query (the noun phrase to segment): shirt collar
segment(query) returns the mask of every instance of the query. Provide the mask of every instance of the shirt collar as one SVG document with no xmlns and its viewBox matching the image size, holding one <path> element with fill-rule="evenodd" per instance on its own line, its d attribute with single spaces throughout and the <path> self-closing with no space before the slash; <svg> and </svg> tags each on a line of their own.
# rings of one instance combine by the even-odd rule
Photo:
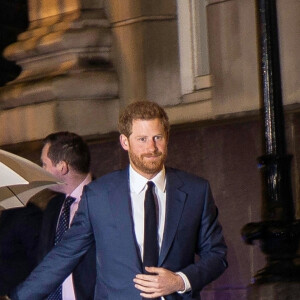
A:
<svg viewBox="0 0 300 300">
<path fill-rule="evenodd" d="M 146 184 L 149 180 L 138 173 L 133 169 L 131 165 L 130 166 L 129 170 L 130 190 L 136 193 L 137 194 L 141 193 L 145 187 Z M 165 192 L 166 180 L 165 172 L 165 168 L 163 166 L 163 169 L 153 178 L 151 180 L 155 185 L 161 192 Z"/>
<path fill-rule="evenodd" d="M 69 196 L 76 198 L 75 202 L 79 201 L 81 197 L 83 190 L 84 186 L 88 184 L 92 181 L 92 177 L 90 173 L 86 176 L 86 177 L 76 188 L 70 195 L 66 195 Z"/>
</svg>

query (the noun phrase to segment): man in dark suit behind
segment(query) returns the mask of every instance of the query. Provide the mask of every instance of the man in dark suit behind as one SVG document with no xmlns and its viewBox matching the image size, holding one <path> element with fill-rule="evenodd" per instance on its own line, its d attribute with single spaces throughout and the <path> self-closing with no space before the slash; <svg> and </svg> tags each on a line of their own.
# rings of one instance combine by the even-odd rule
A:
<svg viewBox="0 0 300 300">
<path fill-rule="evenodd" d="M 81 137 L 74 133 L 66 132 L 58 132 L 49 135 L 43 140 L 44 145 L 41 155 L 41 161 L 44 169 L 45 169 L 54 175 L 64 183 L 51 189 L 59 193 L 50 200 L 44 212 L 40 235 L 38 251 L 38 261 L 40 262 L 55 245 L 55 241 L 59 219 L 62 214 L 63 208 L 66 202 L 66 198 L 70 196 L 75 198 L 68 211 L 70 224 L 74 216 L 81 198 L 82 191 L 85 185 L 91 182 L 90 165 L 90 155 L 88 146 Z M 96 276 L 95 247 L 92 246 L 75 268 L 72 273 L 62 284 L 59 299 L 64 300 L 92 300 L 94 296 L 94 292 Z M 48 299 L 55 297 L 50 295 Z"/>
<path fill-rule="evenodd" d="M 94 181 L 85 188 L 79 208 L 72 225 L 61 242 L 31 274 L 27 280 L 18 286 L 11 296 L 13 300 L 41 299 L 54 287 L 58 285 L 73 268 L 94 242 L 96 242 L 97 268 L 97 276 L 95 300 L 123 300 L 160 299 L 170 300 L 183 299 L 198 299 L 201 289 L 222 274 L 227 267 L 226 256 L 227 248 L 224 241 L 221 227 L 218 221 L 218 212 L 213 200 L 208 182 L 200 177 L 175 169 L 165 167 L 169 134 L 169 121 L 165 112 L 157 103 L 143 101 L 130 104 L 119 117 L 120 143 L 129 154 L 130 166 L 123 170 L 110 173 Z M 195 254 L 199 255 L 199 260 L 195 261 Z"/>
<path fill-rule="evenodd" d="M 27 277 L 36 265 L 38 240 L 42 217 L 42 212 L 40 208 L 29 201 L 26 207 L 15 208 L 4 210 L 0 212 L 0 295 L 5 295 Z"/>
</svg>

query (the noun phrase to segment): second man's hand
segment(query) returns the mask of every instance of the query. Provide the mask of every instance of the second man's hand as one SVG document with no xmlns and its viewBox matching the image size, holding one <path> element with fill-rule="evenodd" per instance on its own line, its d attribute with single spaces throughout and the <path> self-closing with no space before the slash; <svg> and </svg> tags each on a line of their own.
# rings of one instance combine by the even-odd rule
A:
<svg viewBox="0 0 300 300">
<path fill-rule="evenodd" d="M 178 291 L 183 291 L 185 287 L 183 279 L 175 273 L 163 268 L 151 267 L 146 267 L 146 271 L 150 273 L 154 273 L 154 275 L 141 274 L 137 274 L 133 281 L 134 281 L 136 288 L 141 291 L 141 296 L 145 298 L 155 298 L 171 294 Z"/>
</svg>

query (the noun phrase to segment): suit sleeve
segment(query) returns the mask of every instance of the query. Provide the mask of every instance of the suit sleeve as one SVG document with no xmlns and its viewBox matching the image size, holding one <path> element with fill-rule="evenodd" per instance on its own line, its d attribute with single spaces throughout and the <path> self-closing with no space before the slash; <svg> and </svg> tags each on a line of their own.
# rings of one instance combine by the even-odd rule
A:
<svg viewBox="0 0 300 300">
<path fill-rule="evenodd" d="M 63 238 L 59 244 L 53 248 L 38 266 L 34 270 L 26 280 L 22 283 L 11 293 L 10 298 L 14 300 L 20 300 L 43 299 L 59 286 L 72 271 L 80 260 L 80 259 L 87 251 L 93 243 L 94 239 L 93 233 L 89 218 L 88 205 L 88 196 L 84 193 L 77 212 L 70 229 L 65 234 Z"/>
<path fill-rule="evenodd" d="M 208 182 L 206 185 L 203 207 L 198 235 L 197 247 L 196 252 L 198 256 L 195 263 L 181 270 L 186 275 L 190 282 L 192 290 L 192 292 L 199 292 L 202 288 L 221 275 L 227 267 L 226 255 L 227 253 L 227 247 L 224 240 L 222 232 L 222 228 L 218 220 L 218 210 L 214 203 L 211 191 Z"/>
</svg>

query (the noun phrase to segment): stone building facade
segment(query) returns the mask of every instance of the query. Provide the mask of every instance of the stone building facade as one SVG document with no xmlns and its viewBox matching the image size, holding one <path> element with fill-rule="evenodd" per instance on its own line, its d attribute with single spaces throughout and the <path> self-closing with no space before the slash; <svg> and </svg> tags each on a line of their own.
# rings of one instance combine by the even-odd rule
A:
<svg viewBox="0 0 300 300">
<path fill-rule="evenodd" d="M 3 57 L 21 67 L 19 75 L 0 88 L 0 144 L 3 148 L 38 162 L 42 138 L 51 132 L 63 130 L 73 131 L 85 137 L 91 148 L 94 175 L 98 176 L 127 165 L 127 157 L 118 144 L 117 121 L 119 111 L 127 104 L 140 99 L 154 100 L 166 108 L 172 124 L 168 165 L 189 171 L 209 179 L 220 215 L 229 249 L 229 269 L 202 292 L 202 300 L 246 299 L 247 288 L 254 274 L 264 266 L 264 258 L 257 246 L 247 246 L 242 241 L 240 231 L 244 224 L 261 219 L 262 182 L 256 159 L 264 153 L 262 130 L 260 78 L 259 72 L 256 4 L 255 0 L 98 0 L 28 0 L 26 8 L 28 12 L 28 26 L 3 50 Z M 300 214 L 299 205 L 300 122 L 299 115 L 300 91 L 300 41 L 299 0 L 277 0 L 282 84 L 288 152 L 293 155 L 292 174 L 294 200 L 298 219 Z M 2 7 L 8 1 L 0 1 Z"/>
</svg>

